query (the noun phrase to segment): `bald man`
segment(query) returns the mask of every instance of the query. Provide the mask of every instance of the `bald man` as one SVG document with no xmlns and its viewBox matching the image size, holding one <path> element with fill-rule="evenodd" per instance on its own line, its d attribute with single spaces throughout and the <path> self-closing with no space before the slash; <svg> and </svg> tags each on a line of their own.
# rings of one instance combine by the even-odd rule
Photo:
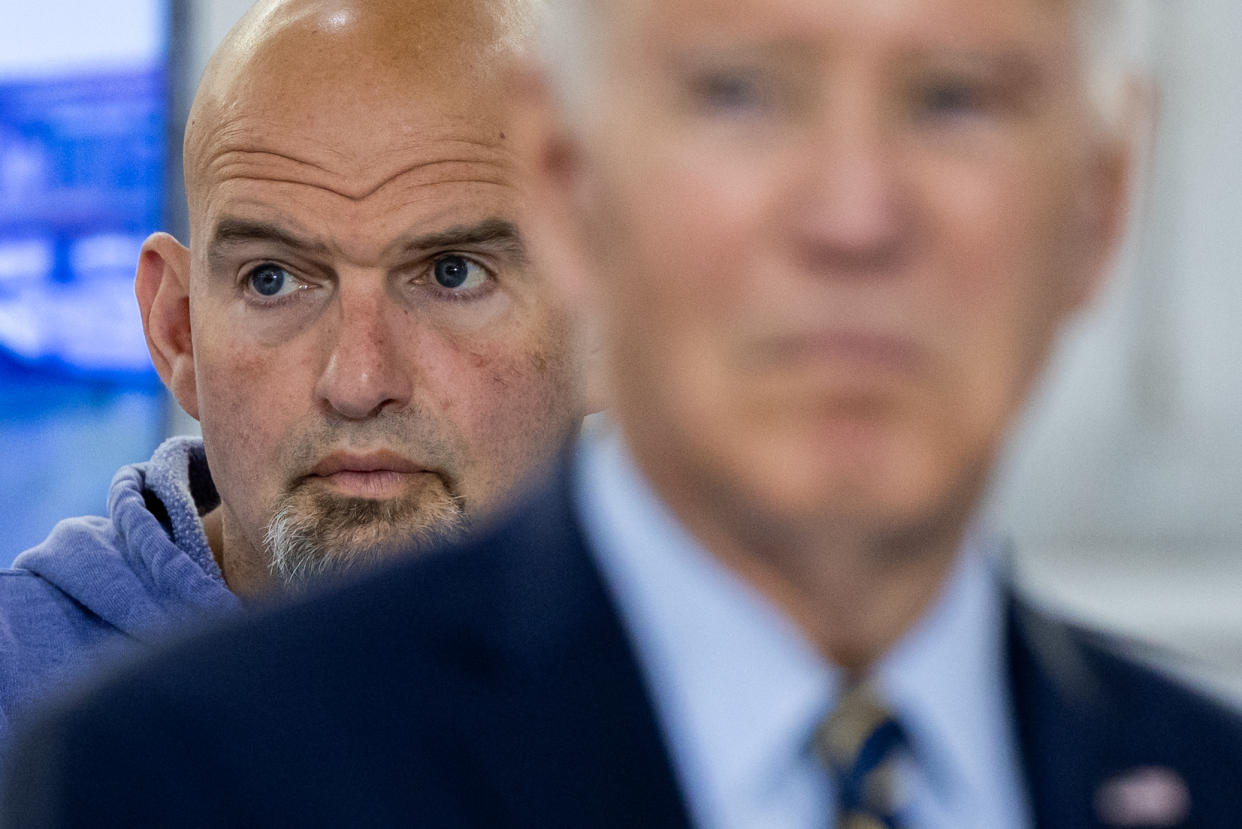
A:
<svg viewBox="0 0 1242 829">
<path fill-rule="evenodd" d="M 120 469 L 109 492 L 109 516 L 66 520 L 0 578 L 0 738 L 24 709 L 115 651 L 146 644 L 203 616 L 233 613 L 251 598 L 302 587 L 317 576 L 383 558 L 397 549 L 451 535 L 495 509 L 577 429 L 582 411 L 566 316 L 549 299 L 525 256 L 520 227 L 523 205 L 505 132 L 506 69 L 529 28 L 523 2 L 272 0 L 255 6 L 230 33 L 205 71 L 188 123 L 184 153 L 191 233 L 189 249 L 165 233 L 147 239 L 137 268 L 137 293 L 153 362 L 179 404 L 202 424 L 203 440 L 177 438 L 162 445 L 149 462 Z"/>
<path fill-rule="evenodd" d="M 1101 280 L 1124 214 L 1128 149 L 1126 119 L 1110 105 L 1128 77 L 1094 52 L 1111 34 L 1090 15 L 1126 0 L 562 0 L 547 81 L 531 83 L 529 117 L 518 124 L 546 253 L 598 323 L 615 427 L 582 443 L 559 476 L 498 527 L 450 550 L 410 558 L 348 587 L 237 621 L 112 680 L 26 735 L 19 770 L 7 787 L 14 826 L 182 825 L 840 829 L 1096 829 L 1130 827 L 1233 829 L 1242 823 L 1242 719 L 1170 680 L 1118 645 L 1029 605 L 993 567 L 990 538 L 973 520 L 989 469 L 1061 326 Z"/>
</svg>

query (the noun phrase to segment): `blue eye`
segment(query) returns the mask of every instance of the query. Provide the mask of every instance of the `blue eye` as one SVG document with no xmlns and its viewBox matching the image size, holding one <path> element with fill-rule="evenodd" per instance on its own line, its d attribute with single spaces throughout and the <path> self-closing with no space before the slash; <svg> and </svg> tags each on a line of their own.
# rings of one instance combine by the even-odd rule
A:
<svg viewBox="0 0 1242 829">
<path fill-rule="evenodd" d="M 264 263 L 251 270 L 247 277 L 250 287 L 259 295 L 266 298 L 273 298 L 289 294 L 301 288 L 303 284 L 290 275 L 286 269 L 271 263 Z"/>
<path fill-rule="evenodd" d="M 438 257 L 433 264 L 433 275 L 436 282 L 440 287 L 455 291 L 468 291 L 481 286 L 487 282 L 489 275 L 485 268 L 464 256 L 453 254 Z"/>
</svg>

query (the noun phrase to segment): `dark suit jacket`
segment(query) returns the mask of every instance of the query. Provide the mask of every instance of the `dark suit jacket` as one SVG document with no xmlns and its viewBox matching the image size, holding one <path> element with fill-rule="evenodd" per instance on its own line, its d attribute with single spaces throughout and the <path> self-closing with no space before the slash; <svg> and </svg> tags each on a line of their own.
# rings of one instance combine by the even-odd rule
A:
<svg viewBox="0 0 1242 829">
<path fill-rule="evenodd" d="M 43 720 L 20 741 L 5 798 L 9 827 L 125 826 L 685 827 L 689 821 L 631 647 L 586 549 L 563 477 L 534 493 L 510 518 L 471 544 L 399 563 L 353 584 L 212 632 L 122 674 Z M 1032 800 L 1042 828 L 1095 827 L 1099 785 L 1140 766 L 1172 769 L 1189 790 L 1191 827 L 1242 827 L 1242 727 L 1233 715 L 1101 646 L 1093 638 L 1014 603 L 1010 634 L 1015 700 Z"/>
</svg>

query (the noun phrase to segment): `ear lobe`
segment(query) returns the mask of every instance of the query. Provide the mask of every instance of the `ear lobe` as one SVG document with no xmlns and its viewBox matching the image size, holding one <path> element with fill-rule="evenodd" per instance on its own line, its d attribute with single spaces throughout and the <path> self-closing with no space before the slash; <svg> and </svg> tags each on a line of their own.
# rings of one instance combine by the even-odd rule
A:
<svg viewBox="0 0 1242 829">
<path fill-rule="evenodd" d="M 182 407 L 191 417 L 198 418 L 197 396 L 189 306 L 189 251 L 168 233 L 156 233 L 147 239 L 142 248 L 136 273 L 135 288 L 150 355 L 160 377 Z"/>
</svg>

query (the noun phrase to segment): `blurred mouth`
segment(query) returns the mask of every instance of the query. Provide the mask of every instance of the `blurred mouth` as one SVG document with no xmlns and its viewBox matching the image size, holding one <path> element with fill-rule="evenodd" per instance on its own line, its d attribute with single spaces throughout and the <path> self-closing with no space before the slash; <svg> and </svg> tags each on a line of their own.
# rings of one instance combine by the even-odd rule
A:
<svg viewBox="0 0 1242 829">
<path fill-rule="evenodd" d="M 914 339 L 904 336 L 864 331 L 830 330 L 775 336 L 762 340 L 756 349 L 759 360 L 769 366 L 792 368 L 863 370 L 904 374 L 917 373 L 927 360 L 927 353 Z"/>
<path fill-rule="evenodd" d="M 375 499 L 390 499 L 402 496 L 415 484 L 438 473 L 391 452 L 381 451 L 370 453 L 335 452 L 322 459 L 303 477 L 302 481 L 321 484 L 344 497 Z"/>
</svg>

